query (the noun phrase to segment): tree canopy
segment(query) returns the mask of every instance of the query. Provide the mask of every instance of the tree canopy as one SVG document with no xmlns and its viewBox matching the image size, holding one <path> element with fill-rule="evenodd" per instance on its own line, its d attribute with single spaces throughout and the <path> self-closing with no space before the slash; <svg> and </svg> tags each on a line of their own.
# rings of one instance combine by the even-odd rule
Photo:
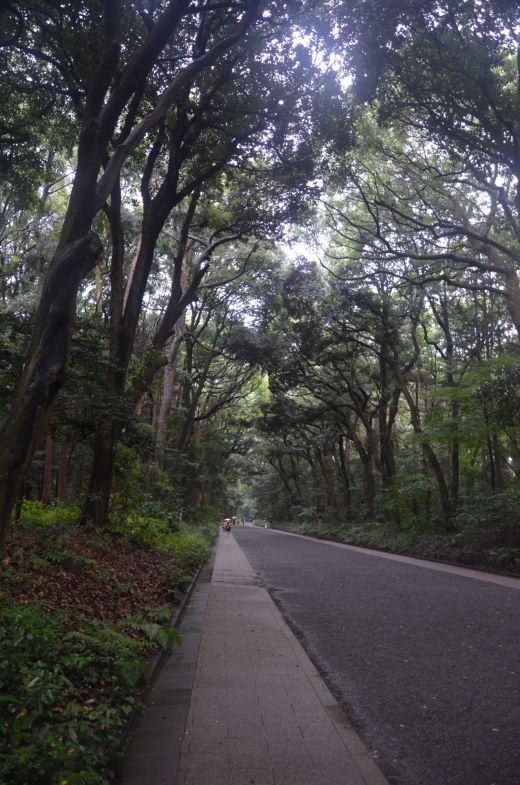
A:
<svg viewBox="0 0 520 785">
<path fill-rule="evenodd" d="M 3 429 L 0 462 L 3 532 L 17 503 L 26 495 L 80 501 L 83 520 L 102 527 L 127 493 L 128 456 L 134 454 L 141 468 L 132 481 L 136 499 L 171 499 L 190 515 L 210 505 L 220 515 L 243 505 L 250 513 L 284 521 L 325 521 L 338 527 L 365 520 L 453 529 L 472 499 L 517 494 L 520 446 L 514 418 L 520 312 L 518 265 L 520 238 L 518 8 L 509 2 L 326 2 L 225 2 L 37 1 L 4 4 L 1 11 L 0 144 L 2 219 L 0 230 Z"/>
</svg>

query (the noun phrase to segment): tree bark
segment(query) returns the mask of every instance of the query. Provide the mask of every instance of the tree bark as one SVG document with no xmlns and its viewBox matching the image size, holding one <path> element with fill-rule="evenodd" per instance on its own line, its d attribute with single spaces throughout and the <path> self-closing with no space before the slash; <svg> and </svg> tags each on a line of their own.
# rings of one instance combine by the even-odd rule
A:
<svg viewBox="0 0 520 785">
<path fill-rule="evenodd" d="M 24 373 L 17 390 L 11 411 L 0 433 L 0 545 L 3 543 L 13 507 L 16 502 L 36 447 L 43 437 L 54 400 L 63 382 L 79 284 L 88 271 L 93 268 L 102 251 L 101 243 L 95 232 L 90 234 L 58 251 L 45 281 L 36 317 L 32 340 Z"/>
<path fill-rule="evenodd" d="M 455 399 L 450 402 L 451 416 L 451 427 L 454 435 L 450 443 L 450 501 L 452 515 L 456 512 L 459 499 L 460 473 L 460 453 L 459 422 L 459 402 Z M 438 322 L 445 335 L 446 341 L 446 384 L 451 389 L 455 389 L 455 350 L 450 324 L 450 316 L 448 308 L 448 301 L 446 292 L 444 290 L 441 301 L 441 314 L 434 310 Z"/>
<path fill-rule="evenodd" d="M 495 432 L 492 439 L 495 468 L 496 487 L 498 492 L 504 491 L 503 457 L 501 452 L 497 433 Z"/>
<path fill-rule="evenodd" d="M 350 459 L 347 441 L 344 437 L 340 437 L 338 445 L 339 457 L 340 458 L 341 476 L 345 501 L 345 509 L 347 517 L 351 517 L 353 505 L 352 486 L 349 463 L 350 465 Z"/>
<path fill-rule="evenodd" d="M 164 466 L 165 452 L 167 440 L 168 425 L 172 407 L 176 372 L 178 356 L 185 329 L 184 317 L 176 323 L 174 334 L 168 349 L 168 359 L 164 370 L 162 395 L 158 418 L 156 438 L 156 447 L 159 464 L 162 468 Z"/>
<path fill-rule="evenodd" d="M 397 413 L 400 391 L 391 389 L 389 375 L 389 371 L 391 367 L 390 359 L 390 351 L 394 333 L 390 324 L 385 321 L 379 338 L 380 351 L 379 356 L 380 398 L 378 409 L 379 443 L 380 464 L 383 487 L 388 488 L 392 483 L 397 471 L 392 439 L 393 427 Z M 383 316 L 386 320 L 388 316 L 388 308 L 385 303 Z"/>
<path fill-rule="evenodd" d="M 109 514 L 115 456 L 115 446 L 120 429 L 113 419 L 107 419 L 102 422 L 96 434 L 94 450 L 94 457 L 92 465 L 86 501 L 82 513 L 82 522 L 93 524 L 96 528 L 106 525 Z"/>
<path fill-rule="evenodd" d="M 110 270 L 110 362 L 111 368 L 108 374 L 107 386 L 116 400 L 122 393 L 125 375 L 118 363 L 118 354 L 122 333 L 123 301 L 123 276 L 125 249 L 124 236 L 121 218 L 121 194 L 119 181 L 112 190 L 110 206 L 104 208 L 110 222 L 112 244 Z M 105 418 L 98 424 L 94 444 L 94 451 L 88 489 L 81 517 L 82 524 L 91 523 L 97 527 L 105 525 L 109 512 L 113 470 L 115 458 L 114 451 L 120 427 L 113 419 Z"/>
<path fill-rule="evenodd" d="M 429 442 L 425 441 L 418 407 L 405 381 L 399 372 L 398 377 L 403 394 L 408 404 L 412 426 L 417 436 L 421 437 L 421 447 L 425 458 L 431 468 L 436 479 L 447 529 L 450 530 L 452 526 L 453 509 L 448 486 L 440 463 L 434 451 Z"/>
<path fill-rule="evenodd" d="M 51 434 L 47 434 L 45 445 L 45 456 L 42 476 L 41 501 L 43 505 L 48 506 L 50 502 L 52 479 L 53 446 L 53 439 Z"/>
<path fill-rule="evenodd" d="M 517 335 L 520 339 L 520 285 L 516 271 L 512 270 L 505 275 L 505 288 L 508 308 L 511 318 L 516 329 Z"/>
<path fill-rule="evenodd" d="M 334 477 L 335 475 L 332 457 L 329 452 L 325 449 L 316 449 L 316 457 L 323 478 L 326 495 L 326 510 L 334 516 L 339 518 L 339 507 L 337 498 L 335 481 Z"/>
<path fill-rule="evenodd" d="M 363 468 L 364 500 L 367 514 L 371 517 L 374 515 L 375 509 L 376 483 L 374 469 L 374 456 L 373 452 L 374 444 L 374 437 L 372 424 L 370 420 L 362 421 L 366 436 L 364 441 L 358 432 L 356 423 L 353 423 L 349 417 L 344 417 L 343 421 L 346 427 L 351 440 L 355 447 L 361 461 Z"/>
<path fill-rule="evenodd" d="M 60 460 L 58 471 L 57 486 L 57 500 L 62 504 L 67 504 L 68 500 L 68 482 L 70 462 L 74 445 L 73 441 L 69 440 L 63 444 L 61 449 Z"/>
</svg>

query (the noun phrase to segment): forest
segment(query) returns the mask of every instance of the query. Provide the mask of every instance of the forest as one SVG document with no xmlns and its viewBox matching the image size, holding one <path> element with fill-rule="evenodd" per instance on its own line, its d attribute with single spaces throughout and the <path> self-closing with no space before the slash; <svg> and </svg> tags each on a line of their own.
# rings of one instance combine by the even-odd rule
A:
<svg viewBox="0 0 520 785">
<path fill-rule="evenodd" d="M 208 554 L 219 520 L 234 516 L 302 533 L 510 571 L 520 570 L 520 279 L 520 11 L 510 0 L 263 0 L 6 0 L 0 10 L 0 529 L 4 556 L 0 588 L 0 643 L 10 651 L 0 677 L 8 697 L 0 706 L 7 739 L 0 753 L 0 783 L 106 783 L 119 747 L 116 738 L 134 705 L 143 650 L 163 642 L 165 611 Z M 105 663 L 98 726 L 111 743 L 101 752 L 89 701 L 72 668 L 92 690 Z M 51 676 L 48 665 L 19 671 L 31 652 L 53 663 L 58 639 L 63 650 Z M 59 703 L 57 684 L 73 696 L 74 716 Z M 55 727 L 66 712 L 69 736 L 64 740 Z M 36 752 L 28 737 L 42 727 Z M 40 624 L 42 606 L 53 624 Z M 77 613 L 87 614 L 78 633 Z"/>
</svg>

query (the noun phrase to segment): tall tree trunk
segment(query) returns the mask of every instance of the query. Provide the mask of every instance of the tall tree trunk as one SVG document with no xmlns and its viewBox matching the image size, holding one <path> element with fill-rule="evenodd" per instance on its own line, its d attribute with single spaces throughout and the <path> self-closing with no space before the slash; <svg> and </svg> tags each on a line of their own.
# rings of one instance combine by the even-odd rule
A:
<svg viewBox="0 0 520 785">
<path fill-rule="evenodd" d="M 169 421 L 173 402 L 178 356 L 184 330 L 184 325 L 179 324 L 178 336 L 178 340 L 174 340 L 169 348 L 168 355 L 168 361 L 165 367 L 163 377 L 163 387 L 159 411 L 157 420 L 156 447 L 159 465 L 164 467 Z"/>
<path fill-rule="evenodd" d="M 495 453 L 494 453 L 492 440 L 488 435 L 487 439 L 488 457 L 489 480 L 490 482 L 491 492 L 494 494 L 497 490 L 496 476 L 495 469 Z"/>
<path fill-rule="evenodd" d="M 180 348 L 185 332 L 185 310 L 175 323 L 173 329 L 173 334 L 167 345 L 167 363 L 164 370 L 161 403 L 158 416 L 156 438 L 156 447 L 159 465 L 164 467 L 164 461 L 167 438 L 168 425 L 172 407 L 177 363 Z M 189 260 L 185 255 L 180 261 L 181 268 L 175 290 L 172 294 L 180 301 L 187 288 Z"/>
<path fill-rule="evenodd" d="M 118 354 L 123 335 L 122 325 L 123 313 L 123 275 L 125 251 L 124 235 L 121 218 L 121 193 L 119 180 L 112 189 L 110 206 L 105 209 L 110 223 L 112 244 L 110 270 L 110 360 L 111 368 L 108 373 L 107 386 L 116 400 L 120 397 L 124 388 L 125 369 L 121 367 Z M 105 418 L 98 423 L 94 444 L 94 452 L 87 494 L 82 512 L 81 519 L 83 523 L 90 523 L 97 527 L 105 525 L 108 519 L 115 458 L 115 445 L 121 427 L 112 419 Z"/>
<path fill-rule="evenodd" d="M 424 439 L 424 433 L 422 427 L 419 409 L 414 398 L 401 374 L 397 372 L 403 394 L 408 404 L 412 426 L 417 436 L 421 437 L 421 447 L 425 458 L 431 468 L 436 479 L 447 530 L 451 530 L 452 524 L 453 510 L 448 485 L 440 463 L 434 451 L 429 442 Z"/>
<path fill-rule="evenodd" d="M 72 466 L 71 489 L 72 502 L 77 503 L 82 498 L 85 489 L 84 487 L 85 483 L 86 471 L 84 456 L 77 456 Z"/>
<path fill-rule="evenodd" d="M 53 438 L 51 434 L 47 434 L 45 445 L 45 453 L 42 477 L 41 500 L 43 505 L 48 506 L 50 502 L 52 479 L 53 449 Z"/>
<path fill-rule="evenodd" d="M 68 500 L 68 482 L 70 462 L 74 445 L 73 440 L 68 440 L 63 445 L 61 449 L 60 460 L 58 471 L 57 484 L 57 501 L 63 504 L 67 504 Z"/>
<path fill-rule="evenodd" d="M 460 449 L 459 426 L 459 404 L 458 400 L 452 400 L 450 405 L 451 413 L 451 427 L 453 434 L 450 444 L 450 495 L 451 513 L 455 514 L 458 504 L 460 477 Z M 445 334 L 446 342 L 446 383 L 449 388 L 454 390 L 456 386 L 455 381 L 455 349 L 450 324 L 450 318 L 446 286 L 441 299 L 441 309 L 440 313 L 434 310 L 438 322 Z"/>
<path fill-rule="evenodd" d="M 156 449 L 159 466 L 164 467 L 169 421 L 173 401 L 176 370 L 177 353 L 169 359 L 164 369 L 163 378 L 163 385 L 158 420 L 156 438 Z"/>
<path fill-rule="evenodd" d="M 450 492 L 454 513 L 457 509 L 459 500 L 460 476 L 460 439 L 458 434 L 459 426 L 459 411 L 460 409 L 458 401 L 453 401 L 451 406 L 452 422 L 452 428 L 455 434 L 451 441 L 450 447 L 451 455 L 451 482 Z"/>
<path fill-rule="evenodd" d="M 341 471 L 340 474 L 341 477 L 345 501 L 345 509 L 347 517 L 351 517 L 353 505 L 352 488 L 352 484 L 350 470 L 349 442 L 344 437 L 340 437 L 338 444 Z"/>
<path fill-rule="evenodd" d="M 389 372 L 391 368 L 390 355 L 390 350 L 394 332 L 386 320 L 388 319 L 388 308 L 385 302 L 383 330 L 378 340 L 380 346 L 379 357 L 380 399 L 378 409 L 379 443 L 379 451 L 382 482 L 384 487 L 390 486 L 396 473 L 396 466 L 392 442 L 393 427 L 397 413 L 399 397 L 399 390 L 392 390 L 390 385 Z"/>
<path fill-rule="evenodd" d="M 317 461 L 323 478 L 326 496 L 326 510 L 328 514 L 332 514 L 335 518 L 339 517 L 339 509 L 336 491 L 334 466 L 332 457 L 326 448 L 316 450 Z"/>
<path fill-rule="evenodd" d="M 375 505 L 376 487 L 373 457 L 371 454 L 367 454 L 363 460 L 364 480 L 364 492 L 366 509 L 368 517 L 373 517 L 375 512 Z"/>
<path fill-rule="evenodd" d="M 374 468 L 374 457 L 373 450 L 375 441 L 371 422 L 366 420 L 363 424 L 365 431 L 365 439 L 361 438 L 356 423 L 353 423 L 349 417 L 344 417 L 343 420 L 350 438 L 360 458 L 363 468 L 363 500 L 366 508 L 367 516 L 373 517 L 375 510 L 376 482 Z"/>
<path fill-rule="evenodd" d="M 498 493 L 504 490 L 503 460 L 502 453 L 500 447 L 497 433 L 495 432 L 492 439 L 495 468 L 496 485 Z"/>
<path fill-rule="evenodd" d="M 146 478 L 146 491 L 148 495 L 152 495 L 155 483 L 158 475 L 157 468 L 157 464 L 155 460 L 149 460 L 147 465 Z M 152 431 L 156 430 L 159 414 L 160 404 L 155 395 L 152 400 Z"/>
<path fill-rule="evenodd" d="M 377 452 L 377 439 L 371 421 L 364 423 L 366 434 L 364 455 L 361 456 L 363 461 L 364 473 L 364 481 L 367 512 L 370 517 L 373 517 L 375 513 L 375 501 L 377 489 L 375 460 Z"/>
<path fill-rule="evenodd" d="M 303 505 L 303 496 L 300 481 L 297 463 L 293 454 L 290 454 L 291 475 L 290 475 L 293 481 L 295 492 L 296 505 Z"/>
<path fill-rule="evenodd" d="M 106 525 L 109 515 L 115 457 L 115 446 L 119 432 L 119 427 L 113 419 L 105 419 L 98 427 L 95 440 L 94 455 L 86 501 L 82 513 L 82 522 L 90 523 L 97 527 Z"/>
<path fill-rule="evenodd" d="M 287 497 L 291 510 L 296 506 L 296 499 L 290 484 L 288 475 L 283 465 L 283 458 L 277 455 L 277 459 L 268 459 L 270 464 L 275 470 L 280 478 L 285 488 L 287 495 Z"/>
<path fill-rule="evenodd" d="M 312 505 L 316 511 L 318 519 L 322 520 L 324 509 L 322 487 L 323 483 L 321 474 L 315 460 L 310 448 L 308 448 L 306 455 L 310 468 L 313 482 L 311 487 L 309 496 Z"/>
<path fill-rule="evenodd" d="M 94 266 L 102 251 L 102 245 L 96 234 L 90 234 L 58 251 L 46 277 L 35 321 L 28 362 L 17 390 L 11 411 L 0 433 L 0 548 L 3 543 L 13 507 L 16 502 L 36 447 L 43 437 L 55 398 L 63 382 L 79 284 L 90 269 Z"/>
</svg>

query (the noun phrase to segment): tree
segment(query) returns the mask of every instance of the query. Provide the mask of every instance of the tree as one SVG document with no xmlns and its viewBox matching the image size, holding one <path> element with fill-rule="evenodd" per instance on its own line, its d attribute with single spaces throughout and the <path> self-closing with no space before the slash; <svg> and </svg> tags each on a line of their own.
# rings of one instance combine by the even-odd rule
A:
<svg viewBox="0 0 520 785">
<path fill-rule="evenodd" d="M 105 208 L 110 222 L 114 277 L 120 278 L 122 242 L 119 217 L 120 177 L 126 162 L 141 160 L 144 207 L 147 222 L 139 253 L 143 262 L 127 301 L 129 329 L 122 325 L 119 363 L 125 364 L 132 345 L 132 334 L 157 239 L 170 210 L 221 168 L 234 155 L 241 133 L 227 135 L 224 126 L 226 110 L 235 114 L 240 95 L 226 89 L 235 74 L 248 74 L 267 93 L 269 78 L 262 73 L 262 60 L 255 62 L 254 51 L 268 47 L 262 35 L 287 22 L 291 9 L 274 5 L 259 17 L 257 2 L 192 8 L 189 2 L 169 0 L 145 12 L 129 2 L 84 3 L 74 0 L 57 7 L 45 1 L 24 4 L 20 12 L 9 5 L 15 31 L 8 41 L 12 49 L 9 62 L 30 62 L 37 77 L 34 84 L 47 81 L 61 96 L 73 119 L 77 145 L 77 164 L 59 241 L 43 285 L 28 357 L 10 415 L 3 427 L 0 460 L 1 531 L 5 529 L 33 452 L 44 431 L 55 396 L 62 384 L 79 285 L 104 252 L 98 234 L 91 229 L 98 213 Z M 163 148 L 169 157 L 161 187 L 150 190 L 152 175 Z M 207 144 L 215 153 L 201 173 L 196 167 Z M 222 98 L 219 119 L 207 126 L 220 92 Z M 113 287 L 115 320 L 120 309 L 121 285 Z M 256 22 L 264 29 L 246 43 L 247 32 Z M 293 53 L 294 78 L 302 71 Z M 249 133 L 254 117 L 243 115 Z M 69 24 L 75 16 L 82 19 L 82 25 Z M 66 30 L 65 46 L 61 35 Z"/>
</svg>

